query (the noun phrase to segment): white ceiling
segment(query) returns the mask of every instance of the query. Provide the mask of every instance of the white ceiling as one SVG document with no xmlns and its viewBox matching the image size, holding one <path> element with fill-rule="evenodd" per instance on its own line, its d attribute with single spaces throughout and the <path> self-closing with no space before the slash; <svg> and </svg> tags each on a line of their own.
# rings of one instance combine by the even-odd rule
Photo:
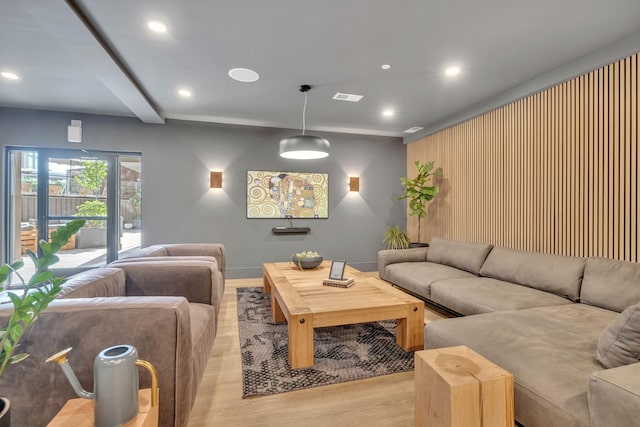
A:
<svg viewBox="0 0 640 427">
<path fill-rule="evenodd" d="M 583 56 L 640 31 L 640 0 L 395 0 L 106 0 L 0 0 L 0 69 L 17 72 L 22 78 L 14 83 L 0 78 L 0 106 L 92 113 L 136 117 L 147 123 L 161 123 L 168 118 L 291 128 L 300 128 L 304 96 L 296 90 L 300 84 L 312 85 L 307 110 L 307 129 L 399 136 L 412 126 L 429 126 Z M 258 72 L 261 78 L 255 83 L 238 83 L 227 76 L 228 69 L 245 66 Z M 149 19 L 161 19 L 169 26 L 166 35 L 151 33 L 145 26 Z M 365 95 L 360 103 L 340 102 L 331 99 L 337 91 Z M 461 66 L 462 74 L 449 80 L 442 71 L 452 63 Z M 175 91 L 186 86 L 194 93 L 191 99 L 180 98 Z M 381 116 L 384 108 L 393 108 L 397 114 L 389 118 Z M 72 9 L 77 6 L 88 19 L 85 23 Z M 393 65 L 387 72 L 379 68 L 385 62 Z"/>
</svg>

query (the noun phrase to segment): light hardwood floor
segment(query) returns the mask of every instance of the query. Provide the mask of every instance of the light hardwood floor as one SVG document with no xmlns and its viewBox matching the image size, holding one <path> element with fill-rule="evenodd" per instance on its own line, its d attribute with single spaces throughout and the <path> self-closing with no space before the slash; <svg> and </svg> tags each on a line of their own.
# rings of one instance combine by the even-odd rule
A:
<svg viewBox="0 0 640 427">
<path fill-rule="evenodd" d="M 246 399 L 242 399 L 242 379 L 237 317 L 236 288 L 241 287 L 262 286 L 262 279 L 235 279 L 226 281 L 225 293 L 222 304 L 217 335 L 190 418 L 189 427 L 264 426 L 332 426 L 412 426 L 414 422 L 414 372 L 395 374 L 292 392 Z M 446 315 L 425 307 L 425 322 L 446 317 Z"/>
</svg>

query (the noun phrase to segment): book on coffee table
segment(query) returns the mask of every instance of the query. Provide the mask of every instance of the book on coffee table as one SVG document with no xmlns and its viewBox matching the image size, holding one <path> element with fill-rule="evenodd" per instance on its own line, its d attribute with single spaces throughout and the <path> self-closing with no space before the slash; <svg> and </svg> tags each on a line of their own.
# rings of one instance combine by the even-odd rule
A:
<svg viewBox="0 0 640 427">
<path fill-rule="evenodd" d="M 323 285 L 328 286 L 332 286 L 336 287 L 347 288 L 353 285 L 354 283 L 354 279 L 350 278 L 346 278 L 342 280 L 332 279 L 324 279 L 323 281 Z"/>
</svg>

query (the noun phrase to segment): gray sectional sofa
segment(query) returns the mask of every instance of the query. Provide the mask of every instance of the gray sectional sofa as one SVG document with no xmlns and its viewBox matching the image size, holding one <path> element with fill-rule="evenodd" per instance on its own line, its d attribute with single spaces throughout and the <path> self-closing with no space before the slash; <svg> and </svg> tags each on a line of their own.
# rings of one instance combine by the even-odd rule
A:
<svg viewBox="0 0 640 427">
<path fill-rule="evenodd" d="M 142 256 L 115 262 L 104 268 L 89 270 L 71 277 L 63 286 L 63 290 L 25 334 L 21 350 L 31 355 L 25 361 L 9 368 L 0 379 L 0 389 L 12 402 L 12 426 L 44 426 L 51 420 L 68 399 L 77 397 L 57 364 L 45 363 L 47 357 L 67 347 L 73 347 L 68 360 L 86 390 L 93 390 L 93 360 L 102 349 L 115 345 L 130 344 L 137 348 L 140 357 L 152 363 L 158 371 L 160 394 L 160 426 L 186 426 L 217 330 L 221 299 L 224 289 L 224 246 L 217 244 L 169 245 L 170 252 L 163 246 L 136 252 Z M 140 388 L 150 387 L 150 376 L 141 370 Z M 6 319 L 10 312 L 10 304 L 0 304 L 0 319 Z"/>
<path fill-rule="evenodd" d="M 515 410 L 517 422 L 527 427 L 570 427 L 577 426 L 610 427 L 640 425 L 640 264 L 600 258 L 579 258 L 520 251 L 483 244 L 466 243 L 434 238 L 428 248 L 380 251 L 378 261 L 379 277 L 409 292 L 462 316 L 431 322 L 425 326 L 425 348 L 466 345 L 515 375 Z"/>
</svg>

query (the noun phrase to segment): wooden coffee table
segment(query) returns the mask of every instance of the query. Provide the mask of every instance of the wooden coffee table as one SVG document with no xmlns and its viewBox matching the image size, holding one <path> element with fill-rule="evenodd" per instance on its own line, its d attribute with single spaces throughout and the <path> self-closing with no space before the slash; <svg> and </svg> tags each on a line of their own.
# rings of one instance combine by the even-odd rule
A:
<svg viewBox="0 0 640 427">
<path fill-rule="evenodd" d="M 292 368 L 312 367 L 314 362 L 313 328 L 342 325 L 392 319 L 397 319 L 396 343 L 406 351 L 422 350 L 424 346 L 424 302 L 397 289 L 379 279 L 367 275 L 349 266 L 345 270 L 344 277 L 355 279 L 355 284 L 348 288 L 339 288 L 323 285 L 322 280 L 328 277 L 331 261 L 324 261 L 319 267 L 309 270 L 301 270 L 289 263 L 263 263 L 264 292 L 271 295 L 271 308 L 273 317 L 276 322 L 288 321 L 288 339 L 289 361 Z"/>
</svg>

